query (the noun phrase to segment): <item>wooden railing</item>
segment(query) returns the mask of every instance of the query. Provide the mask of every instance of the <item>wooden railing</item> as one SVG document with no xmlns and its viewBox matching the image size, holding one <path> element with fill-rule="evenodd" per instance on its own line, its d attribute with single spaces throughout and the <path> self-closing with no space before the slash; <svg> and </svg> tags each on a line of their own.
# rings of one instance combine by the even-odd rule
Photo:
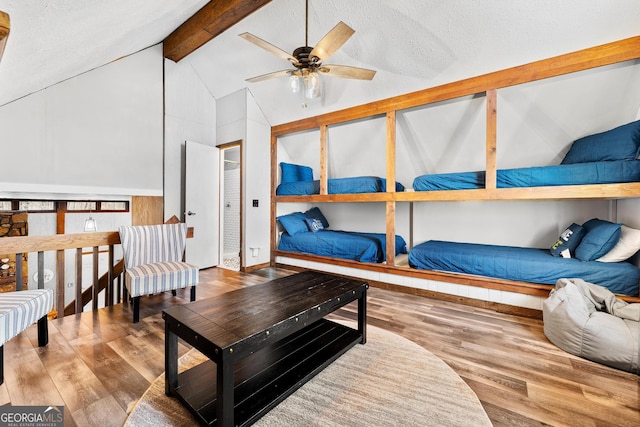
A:
<svg viewBox="0 0 640 427">
<path fill-rule="evenodd" d="M 123 266 L 122 260 L 115 261 L 114 246 L 120 244 L 119 232 L 115 231 L 105 232 L 85 233 L 39 236 L 4 237 L 0 240 L 0 254 L 16 254 L 16 289 L 21 291 L 23 280 L 23 254 L 32 253 L 37 253 L 37 288 L 44 288 L 44 256 L 46 251 L 55 251 L 56 257 L 55 280 L 56 300 L 54 304 L 59 317 L 82 312 L 84 305 L 91 301 L 94 310 L 98 308 L 98 295 L 104 291 L 105 305 L 109 306 L 120 302 L 121 297 Z M 66 250 L 75 250 L 75 300 L 65 308 L 65 268 Z M 82 258 L 88 249 L 92 250 L 92 272 L 93 278 L 92 285 L 83 292 L 82 288 L 83 276 L 83 265 Z M 101 247 L 108 247 L 108 269 L 101 279 L 99 275 L 99 256 Z"/>
</svg>

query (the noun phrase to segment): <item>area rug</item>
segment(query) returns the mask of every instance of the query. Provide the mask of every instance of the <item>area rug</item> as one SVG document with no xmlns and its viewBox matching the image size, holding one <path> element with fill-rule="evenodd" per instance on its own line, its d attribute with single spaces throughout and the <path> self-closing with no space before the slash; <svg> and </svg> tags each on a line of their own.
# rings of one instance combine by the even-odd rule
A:
<svg viewBox="0 0 640 427">
<path fill-rule="evenodd" d="M 367 326 L 367 344 L 355 346 L 254 424 L 255 427 L 304 426 L 340 427 L 356 426 L 492 426 L 491 422 L 474 392 L 466 384 L 446 363 L 418 345 L 400 336 L 376 327 Z M 198 423 L 176 398 L 168 397 L 164 395 L 165 380 L 162 374 L 150 387 L 132 409 L 125 423 L 129 427 L 158 426 L 192 426 Z M 205 361 L 205 356 L 195 350 L 191 350 L 179 360 L 180 371 Z"/>
</svg>

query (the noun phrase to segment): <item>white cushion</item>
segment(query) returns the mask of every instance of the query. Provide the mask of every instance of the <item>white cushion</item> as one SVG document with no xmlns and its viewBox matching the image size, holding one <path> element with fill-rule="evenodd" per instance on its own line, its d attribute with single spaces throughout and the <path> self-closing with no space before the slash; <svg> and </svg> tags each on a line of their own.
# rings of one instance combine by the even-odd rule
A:
<svg viewBox="0 0 640 427">
<path fill-rule="evenodd" d="M 635 229 L 622 225 L 620 238 L 617 243 L 610 251 L 596 261 L 605 262 L 616 262 L 625 261 L 636 253 L 640 248 L 640 230 Z"/>
<path fill-rule="evenodd" d="M 131 297 L 152 294 L 166 291 L 179 289 L 197 285 L 199 278 L 199 271 L 196 266 L 183 262 L 171 261 L 173 262 L 160 262 L 140 265 L 126 270 L 126 285 Z"/>
</svg>

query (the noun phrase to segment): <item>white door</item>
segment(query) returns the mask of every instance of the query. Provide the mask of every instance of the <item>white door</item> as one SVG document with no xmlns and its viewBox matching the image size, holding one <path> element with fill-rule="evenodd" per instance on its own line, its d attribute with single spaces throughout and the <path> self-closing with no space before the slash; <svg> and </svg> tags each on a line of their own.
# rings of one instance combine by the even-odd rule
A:
<svg viewBox="0 0 640 427">
<path fill-rule="evenodd" d="M 187 239 L 186 256 L 186 261 L 201 268 L 215 267 L 218 263 L 219 233 L 219 153 L 218 148 L 193 142 L 186 141 L 185 190 L 185 220 L 188 226 L 194 229 L 193 238 Z"/>
</svg>

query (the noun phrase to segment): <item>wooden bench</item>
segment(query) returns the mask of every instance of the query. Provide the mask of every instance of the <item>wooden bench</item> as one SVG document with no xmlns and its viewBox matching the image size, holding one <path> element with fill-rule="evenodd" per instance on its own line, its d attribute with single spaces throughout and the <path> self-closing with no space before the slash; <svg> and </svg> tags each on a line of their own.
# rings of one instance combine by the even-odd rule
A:
<svg viewBox="0 0 640 427">
<path fill-rule="evenodd" d="M 34 290 L 29 290 L 0 293 L 0 386 L 4 381 L 4 344 L 11 339 L 26 329 L 35 322 L 38 321 L 38 345 L 42 347 L 48 344 L 48 333 L 47 314 L 53 305 L 53 291 L 50 289 L 38 289 Z"/>
</svg>

